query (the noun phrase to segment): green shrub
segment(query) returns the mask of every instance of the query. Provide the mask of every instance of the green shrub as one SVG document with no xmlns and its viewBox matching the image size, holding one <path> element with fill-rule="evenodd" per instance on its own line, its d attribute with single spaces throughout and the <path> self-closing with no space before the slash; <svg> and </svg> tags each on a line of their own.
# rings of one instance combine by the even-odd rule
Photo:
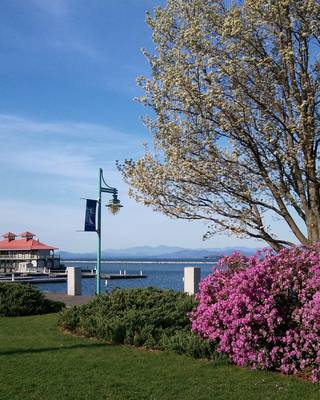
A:
<svg viewBox="0 0 320 400">
<path fill-rule="evenodd" d="M 188 330 L 189 331 L 180 331 L 169 337 L 168 336 L 164 336 L 161 341 L 161 346 L 164 350 L 168 351 L 172 351 L 179 354 L 186 354 L 195 358 L 219 359 L 224 356 L 222 356 L 215 352 L 216 343 L 202 338 L 196 334 Z"/>
<path fill-rule="evenodd" d="M 43 314 L 61 311 L 64 306 L 64 303 L 49 300 L 44 297 L 43 293 L 35 289 L 29 284 L 10 283 L 6 282 L 0 282 L 0 316 L 21 316 Z"/>
<path fill-rule="evenodd" d="M 116 344 L 127 344 L 155 349 L 160 349 L 174 351 L 180 353 L 186 353 L 195 357 L 201 357 L 212 358 L 215 353 L 215 345 L 192 333 L 188 314 L 196 305 L 194 298 L 181 292 L 169 291 L 151 288 L 146 289 L 117 289 L 108 294 L 96 297 L 88 304 L 65 310 L 59 318 L 59 326 L 76 334 L 103 339 Z"/>
</svg>

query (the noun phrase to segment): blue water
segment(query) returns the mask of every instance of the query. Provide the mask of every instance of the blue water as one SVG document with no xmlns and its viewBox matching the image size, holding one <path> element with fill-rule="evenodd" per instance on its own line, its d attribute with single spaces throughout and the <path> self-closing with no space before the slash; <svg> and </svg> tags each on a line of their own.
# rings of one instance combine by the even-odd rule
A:
<svg viewBox="0 0 320 400">
<path fill-rule="evenodd" d="M 183 291 L 183 271 L 186 266 L 201 267 L 201 279 L 211 273 L 214 266 L 214 262 L 206 263 L 195 263 L 191 262 L 181 263 L 167 263 L 163 262 L 141 263 L 143 262 L 117 263 L 110 262 L 101 264 L 101 273 L 119 274 L 120 270 L 126 270 L 127 274 L 140 274 L 140 270 L 148 277 L 143 279 L 109 280 L 106 285 L 105 280 L 101 280 L 101 292 L 109 292 L 115 288 L 131 288 L 154 287 L 164 289 L 171 289 L 179 291 Z M 67 289 L 67 285 L 65 281 L 64 283 L 57 283 L 41 284 L 36 286 L 42 291 L 48 291 L 53 292 L 66 293 Z M 82 279 L 82 295 L 94 295 L 96 288 L 96 279 Z M 66 266 L 72 266 L 90 270 L 95 268 L 95 262 L 65 262 Z"/>
</svg>

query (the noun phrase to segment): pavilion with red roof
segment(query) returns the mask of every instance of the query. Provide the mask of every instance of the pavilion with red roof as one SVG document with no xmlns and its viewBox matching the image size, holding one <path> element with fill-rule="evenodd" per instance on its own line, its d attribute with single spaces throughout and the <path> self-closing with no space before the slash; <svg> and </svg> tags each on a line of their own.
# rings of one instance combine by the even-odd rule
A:
<svg viewBox="0 0 320 400">
<path fill-rule="evenodd" d="M 60 268 L 60 258 L 55 256 L 54 251 L 59 249 L 56 247 L 45 244 L 36 239 L 33 233 L 27 231 L 17 235 L 17 234 L 10 232 L 8 232 L 2 235 L 3 240 L 0 240 L 0 271 L 5 272 L 47 272 L 48 270 Z"/>
</svg>

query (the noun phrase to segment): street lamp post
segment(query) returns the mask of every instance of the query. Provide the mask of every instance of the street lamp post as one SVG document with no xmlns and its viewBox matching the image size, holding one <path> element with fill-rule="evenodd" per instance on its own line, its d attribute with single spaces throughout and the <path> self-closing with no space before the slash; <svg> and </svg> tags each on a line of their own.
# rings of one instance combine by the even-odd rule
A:
<svg viewBox="0 0 320 400">
<path fill-rule="evenodd" d="M 113 195 L 112 199 L 107 206 L 112 214 L 116 214 L 122 206 L 118 198 L 118 190 L 106 184 L 103 174 L 103 171 L 100 167 L 99 172 L 99 187 L 97 205 L 98 205 L 97 216 L 97 231 L 98 239 L 97 254 L 96 277 L 96 294 L 100 296 L 101 290 L 100 280 L 101 262 L 101 211 L 102 193 L 109 193 Z"/>
</svg>

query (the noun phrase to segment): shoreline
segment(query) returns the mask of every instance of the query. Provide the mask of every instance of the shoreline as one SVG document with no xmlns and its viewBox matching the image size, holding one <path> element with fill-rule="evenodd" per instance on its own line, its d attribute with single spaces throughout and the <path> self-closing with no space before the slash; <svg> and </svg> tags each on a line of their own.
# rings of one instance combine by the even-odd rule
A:
<svg viewBox="0 0 320 400">
<path fill-rule="evenodd" d="M 166 261 L 160 260 L 158 261 L 154 260 L 150 261 L 142 260 L 103 260 L 102 259 L 101 264 L 112 264 L 110 263 L 119 264 L 123 263 L 128 264 L 215 264 L 218 262 L 216 261 L 181 261 L 183 260 L 176 261 L 170 260 L 172 261 Z M 95 260 L 62 260 L 60 261 L 64 264 L 73 263 L 94 263 L 97 261 Z"/>
</svg>

